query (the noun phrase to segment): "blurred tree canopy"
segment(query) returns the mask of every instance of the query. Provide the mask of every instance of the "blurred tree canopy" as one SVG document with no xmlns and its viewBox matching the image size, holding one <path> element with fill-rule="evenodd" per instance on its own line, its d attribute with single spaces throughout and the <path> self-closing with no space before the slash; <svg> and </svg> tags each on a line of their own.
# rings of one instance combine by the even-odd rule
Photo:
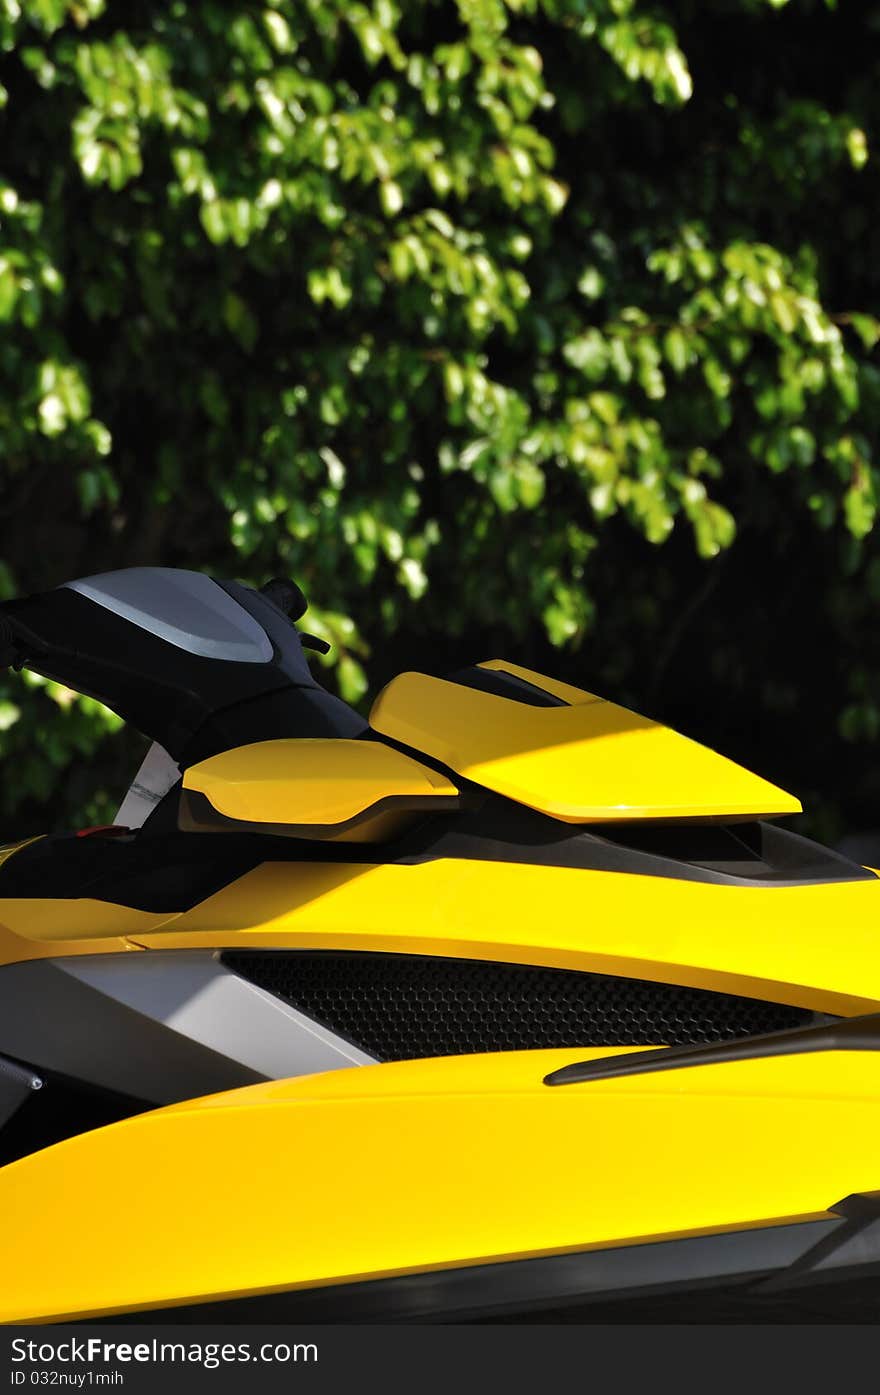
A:
<svg viewBox="0 0 880 1395">
<path fill-rule="evenodd" d="M 876 163 L 868 149 L 880 105 L 877 9 L 806 0 L 277 0 L 271 8 L 249 0 L 0 0 L 0 591 L 12 595 L 115 566 L 149 563 L 189 566 L 256 581 L 292 573 L 313 600 L 308 625 L 334 644 L 325 681 L 355 702 L 404 665 L 434 668 L 507 653 L 675 722 L 817 802 L 820 833 L 880 818 L 880 625 L 880 561 L 874 541 L 879 476 L 872 449 L 880 417 Z M 138 755 L 136 739 L 108 741 L 115 720 L 96 703 L 26 674 L 2 679 L 0 820 L 5 833 L 108 817 Z"/>
</svg>

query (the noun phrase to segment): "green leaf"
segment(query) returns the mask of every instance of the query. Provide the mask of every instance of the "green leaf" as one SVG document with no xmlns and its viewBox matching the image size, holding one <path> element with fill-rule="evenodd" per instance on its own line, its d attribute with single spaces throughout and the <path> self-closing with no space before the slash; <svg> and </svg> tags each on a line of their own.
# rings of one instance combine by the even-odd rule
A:
<svg viewBox="0 0 880 1395">
<path fill-rule="evenodd" d="M 855 330 L 867 351 L 872 350 L 880 339 L 880 320 L 871 315 L 863 313 L 854 313 L 849 316 L 849 322 Z"/>
<path fill-rule="evenodd" d="M 869 156 L 867 139 L 864 130 L 854 127 L 847 132 L 847 148 L 851 164 L 855 169 L 860 169 L 867 163 Z"/>
<path fill-rule="evenodd" d="M 676 373 L 680 375 L 686 371 L 689 360 L 689 354 L 687 338 L 681 329 L 673 327 L 669 330 L 664 337 L 663 343 L 665 356 Z"/>
</svg>

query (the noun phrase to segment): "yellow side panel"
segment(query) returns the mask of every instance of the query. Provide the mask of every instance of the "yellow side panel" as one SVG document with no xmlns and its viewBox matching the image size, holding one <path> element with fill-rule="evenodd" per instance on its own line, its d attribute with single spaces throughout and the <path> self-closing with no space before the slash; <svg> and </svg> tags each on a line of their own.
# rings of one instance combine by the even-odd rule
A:
<svg viewBox="0 0 880 1395">
<path fill-rule="evenodd" d="M 87 898 L 16 898 L 0 897 L 0 966 L 64 953 L 70 955 L 125 951 L 141 947 L 125 938 L 131 932 L 142 934 L 156 929 L 174 917 L 164 913 L 159 915 Z M 44 835 L 40 835 L 0 848 L 0 866 L 8 859 Z"/>
<path fill-rule="evenodd" d="M 112 937 L 96 939 L 76 939 L 65 941 L 62 948 L 57 941 L 40 941 L 23 939 L 0 924 L 0 967 L 10 964 L 51 957 L 56 957 L 60 954 L 67 956 L 122 952 L 130 950 L 140 950 L 142 945 L 121 937 Z"/>
<path fill-rule="evenodd" d="M 448 779 L 406 755 L 381 743 L 336 739 L 277 739 L 243 746 L 215 755 L 185 770 L 183 787 L 203 794 L 220 813 L 241 821 L 299 825 L 332 825 L 347 822 L 386 799 L 409 799 L 415 804 L 422 800 L 457 796 L 457 790 Z"/>
<path fill-rule="evenodd" d="M 559 684 L 552 685 L 558 695 L 580 693 L 579 701 L 568 706 L 541 708 L 412 671 L 398 676 L 380 693 L 369 716 L 373 729 L 424 753 L 478 784 L 569 823 L 658 818 L 750 817 L 799 812 L 799 800 L 707 748 L 625 708 Z M 541 675 L 493 660 L 491 667 L 506 669 L 539 685 L 549 686 Z"/>
<path fill-rule="evenodd" d="M 846 1015 L 869 1011 L 880 1003 L 880 880 L 795 887 L 738 887 L 588 870 L 449 858 L 415 865 L 265 864 L 177 918 L 159 933 L 136 937 L 143 945 L 156 948 L 271 947 L 331 948 L 470 957 L 580 969 L 718 989 Z"/>
<path fill-rule="evenodd" d="M 880 1062 L 876 1053 L 840 1053 L 743 1062 L 566 1087 L 545 1087 L 543 1075 L 585 1054 L 566 1050 L 368 1067 L 244 1090 L 138 1117 L 64 1142 L 0 1169 L 0 1320 L 6 1323 L 71 1318 L 607 1246 L 815 1217 L 849 1193 L 877 1189 L 880 1148 Z"/>
<path fill-rule="evenodd" d="M 131 935 L 139 937 L 154 931 L 174 919 L 174 915 L 144 911 L 88 898 L 36 898 L 0 898 L 0 965 L 50 956 L 110 952 L 140 948 L 126 938 Z"/>
</svg>

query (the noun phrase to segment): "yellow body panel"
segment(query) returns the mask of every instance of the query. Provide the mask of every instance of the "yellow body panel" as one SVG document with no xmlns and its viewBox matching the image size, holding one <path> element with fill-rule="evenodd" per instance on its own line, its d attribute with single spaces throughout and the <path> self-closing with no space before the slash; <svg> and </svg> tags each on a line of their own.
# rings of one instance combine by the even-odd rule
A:
<svg viewBox="0 0 880 1395">
<path fill-rule="evenodd" d="M 880 1180 L 880 1059 L 876 1053 L 837 1053 L 741 1062 L 553 1089 L 540 1083 L 548 1071 L 585 1056 L 567 1049 L 360 1068 L 248 1089 L 147 1114 L 64 1142 L 0 1169 L 0 1319 L 6 1323 L 71 1318 L 600 1247 L 817 1217 L 848 1193 L 875 1190 Z"/>
<path fill-rule="evenodd" d="M 880 880 L 790 887 L 737 887 L 635 875 L 533 865 L 448 859 L 409 865 L 315 863 L 263 865 L 153 933 L 133 937 L 147 948 L 266 947 L 356 949 L 469 957 L 588 970 L 717 989 L 847 1015 L 874 1010 L 880 1002 Z"/>
<path fill-rule="evenodd" d="M 141 948 L 129 936 L 142 937 L 175 919 L 175 914 L 148 912 L 89 898 L 34 898 L 0 898 L 0 965 L 47 957 L 116 952 Z"/>
<path fill-rule="evenodd" d="M 411 671 L 395 678 L 378 696 L 369 717 L 374 730 L 424 753 L 477 784 L 564 821 L 578 823 L 657 818 L 749 817 L 799 812 L 799 800 L 703 746 L 629 710 L 584 692 L 568 706 L 538 707 Z M 491 667 L 504 668 L 539 685 L 548 685 L 541 675 L 493 660 Z M 566 685 L 554 685 L 558 695 L 581 692 Z"/>
<path fill-rule="evenodd" d="M 0 899 L 0 966 L 58 954 L 58 945 L 53 937 L 60 930 L 65 954 L 88 954 L 122 951 L 141 948 L 124 938 L 125 925 L 141 933 L 154 928 L 168 918 L 136 912 L 119 914 L 120 908 L 101 901 L 62 901 L 39 898 Z M 39 840 L 45 835 L 37 835 L 0 848 L 0 866 L 22 849 Z M 14 921 L 14 931 L 4 920 Z"/>
<path fill-rule="evenodd" d="M 347 822 L 386 799 L 410 800 L 417 805 L 420 800 L 457 796 L 457 790 L 446 777 L 383 743 L 318 738 L 271 740 L 238 747 L 213 756 L 185 770 L 183 788 L 203 794 L 217 811 L 238 821 L 299 825 L 332 825 Z"/>
<path fill-rule="evenodd" d="M 68 956 L 141 950 L 142 946 L 123 937 L 115 936 L 92 939 L 74 939 L 66 941 L 61 948 L 57 941 L 24 939 L 0 925 L 0 967 L 10 964 L 51 957 L 57 957 L 59 953 Z"/>
<path fill-rule="evenodd" d="M 628 975 L 773 999 L 817 1010 L 852 1016 L 880 1005 L 880 880 L 787 887 L 742 887 L 540 865 L 445 859 L 418 864 L 266 863 L 187 911 L 176 914 L 145 912 L 90 899 L 5 899 L 0 902 L 0 964 L 41 957 L 143 948 L 174 949 L 260 947 L 355 949 L 481 958 Z"/>
<path fill-rule="evenodd" d="M 137 943 L 157 949 L 201 949 L 227 946 L 365 950 L 478 958 L 616 974 L 720 990 L 848 1016 L 874 1010 L 880 1002 L 880 882 L 847 882 L 798 887 L 737 887 L 608 872 L 449 858 L 417 865 L 265 864 L 150 935 L 136 935 Z"/>
</svg>

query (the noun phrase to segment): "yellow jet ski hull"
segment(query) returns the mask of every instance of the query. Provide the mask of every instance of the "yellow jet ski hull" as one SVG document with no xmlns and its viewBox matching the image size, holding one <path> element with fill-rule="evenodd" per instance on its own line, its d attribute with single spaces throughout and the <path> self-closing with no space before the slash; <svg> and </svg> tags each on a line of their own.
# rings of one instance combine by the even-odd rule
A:
<svg viewBox="0 0 880 1395">
<path fill-rule="evenodd" d="M 585 1301 L 677 1283 L 729 1281 L 731 1265 L 740 1284 L 789 1265 L 843 1225 L 830 1209 L 848 1195 L 873 1192 L 880 1177 L 880 1052 L 830 1051 L 632 1075 L 552 1089 L 544 1079 L 575 1059 L 571 1051 L 505 1053 L 383 1065 L 261 1085 L 169 1107 L 67 1140 L 0 1169 L 0 1318 L 7 1323 L 81 1320 L 121 1313 L 167 1314 L 218 1304 L 217 1314 L 259 1314 L 258 1296 L 275 1295 L 271 1313 L 323 1296 L 325 1315 L 448 1316 L 470 1303 L 483 1314 L 533 1302 Z M 530 1301 L 511 1281 L 517 1262 L 581 1257 L 564 1268 L 532 1266 Z M 480 1299 L 466 1273 L 471 1270 L 485 1291 Z"/>
<path fill-rule="evenodd" d="M 485 1317 L 590 1310 L 651 1294 L 725 1290 L 749 1297 L 862 1276 L 880 1265 L 880 876 L 772 821 L 801 810 L 799 799 L 715 752 L 596 694 L 499 659 L 443 677 L 404 672 L 379 693 L 368 720 L 319 687 L 302 650 L 321 643 L 294 628 L 306 604 L 296 585 L 276 579 L 262 591 L 168 568 L 131 568 L 0 605 L 0 662 L 34 670 L 104 701 L 155 743 L 120 809 L 142 809 L 113 826 L 27 839 L 0 850 L 0 1315 L 3 1323 L 209 1317 L 227 1320 Z"/>
</svg>

